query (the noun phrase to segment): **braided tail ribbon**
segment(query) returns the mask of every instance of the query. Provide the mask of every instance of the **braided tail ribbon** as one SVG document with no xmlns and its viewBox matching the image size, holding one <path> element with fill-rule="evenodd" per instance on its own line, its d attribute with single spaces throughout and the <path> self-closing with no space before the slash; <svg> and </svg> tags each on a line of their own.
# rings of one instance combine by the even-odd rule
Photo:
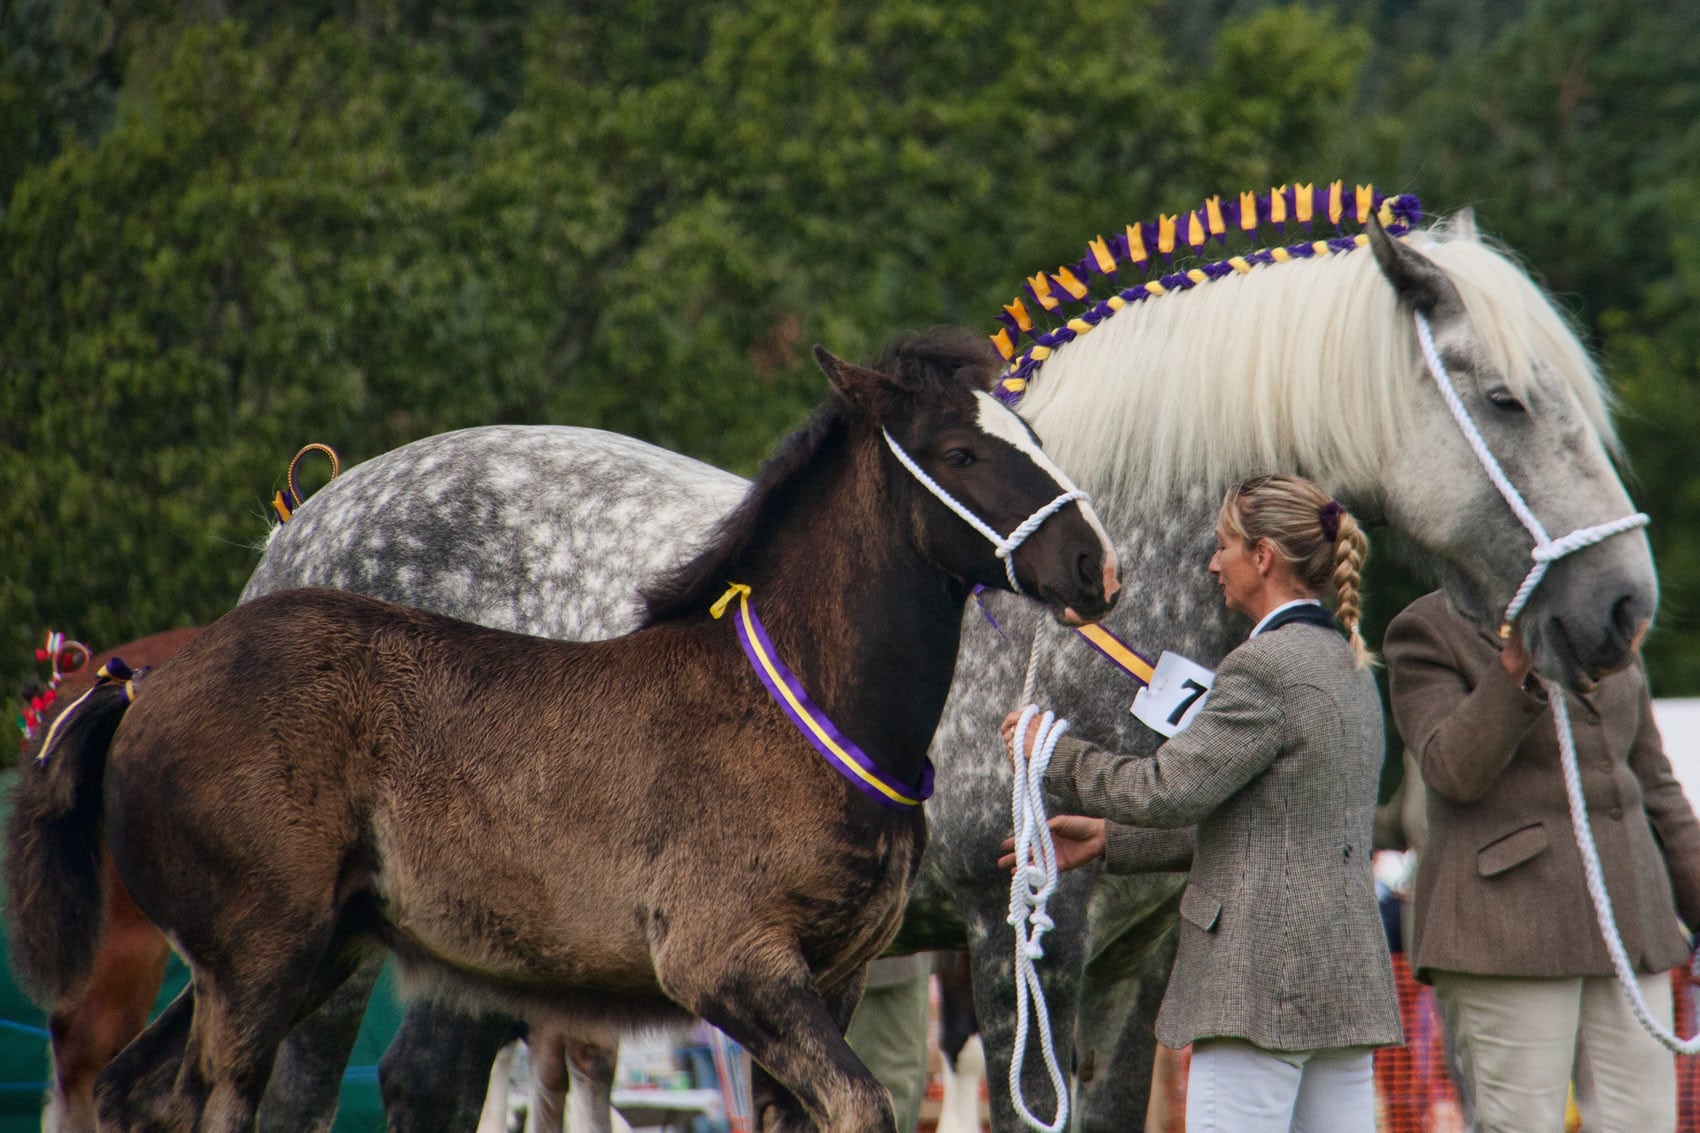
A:
<svg viewBox="0 0 1700 1133">
<path fill-rule="evenodd" d="M 136 685 L 151 669 L 147 666 L 133 670 L 120 658 L 112 657 L 99 669 L 93 686 L 69 705 L 53 720 L 44 737 L 35 761 L 37 765 L 43 765 L 48 761 L 61 729 L 72 717 L 87 699 L 103 686 L 115 684 L 122 686 L 122 693 L 125 703 L 133 702 L 136 695 Z"/>
<path fill-rule="evenodd" d="M 1008 921 L 1014 928 L 1017 999 L 1016 1033 L 1009 1080 L 1011 1101 L 1024 1124 L 1039 1133 L 1060 1133 L 1068 1125 L 1069 1089 L 1056 1057 L 1047 1006 L 1034 962 L 1045 955 L 1040 938 L 1055 925 L 1045 908 L 1058 883 L 1056 854 L 1044 807 L 1043 782 L 1056 745 L 1070 725 L 1029 703 L 1022 713 L 1014 737 L 1014 784 L 1012 804 L 1016 866 L 1012 879 Z M 1037 1019 L 1043 1057 L 1058 1102 L 1053 1122 L 1043 1123 L 1027 1108 L 1021 1084 L 1031 1020 Z M 1040 722 L 1030 757 L 1026 750 L 1028 730 L 1037 714 Z"/>
</svg>

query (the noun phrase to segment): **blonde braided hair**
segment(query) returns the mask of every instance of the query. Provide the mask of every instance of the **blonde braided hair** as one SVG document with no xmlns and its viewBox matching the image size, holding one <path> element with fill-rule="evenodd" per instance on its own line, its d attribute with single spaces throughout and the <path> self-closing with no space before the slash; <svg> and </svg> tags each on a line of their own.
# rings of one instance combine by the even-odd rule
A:
<svg viewBox="0 0 1700 1133">
<path fill-rule="evenodd" d="M 1293 569 L 1298 581 L 1333 604 L 1336 620 L 1346 632 L 1357 664 L 1360 668 L 1376 661 L 1360 633 L 1362 609 L 1362 569 L 1370 551 L 1368 538 L 1355 518 L 1315 483 L 1295 475 L 1275 474 L 1251 478 L 1228 489 L 1219 515 L 1223 525 L 1250 546 L 1265 540 Z M 1327 528 L 1331 518 L 1336 527 L 1331 538 Z"/>
</svg>

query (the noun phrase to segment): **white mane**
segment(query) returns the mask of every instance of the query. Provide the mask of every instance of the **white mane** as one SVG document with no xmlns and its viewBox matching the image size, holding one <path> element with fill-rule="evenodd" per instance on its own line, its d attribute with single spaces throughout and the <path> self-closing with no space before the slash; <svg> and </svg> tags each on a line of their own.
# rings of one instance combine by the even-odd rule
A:
<svg viewBox="0 0 1700 1133">
<path fill-rule="evenodd" d="M 1113 490 L 1169 500 L 1188 487 L 1219 491 L 1234 479 L 1271 470 L 1297 470 L 1341 492 L 1374 483 L 1385 456 L 1406 428 L 1414 401 L 1408 383 L 1424 379 L 1412 319 L 1402 312 L 1370 249 L 1361 246 L 1352 252 L 1271 265 L 1133 304 L 1085 335 L 1059 347 L 1033 376 L 1020 406 L 1058 462 L 1089 491 Z M 1514 391 L 1554 379 L 1572 390 L 1609 448 L 1615 448 L 1610 398 L 1597 367 L 1563 316 L 1519 266 L 1481 240 L 1435 225 L 1404 237 L 1445 271 L 1461 293 L 1480 346 Z"/>
</svg>

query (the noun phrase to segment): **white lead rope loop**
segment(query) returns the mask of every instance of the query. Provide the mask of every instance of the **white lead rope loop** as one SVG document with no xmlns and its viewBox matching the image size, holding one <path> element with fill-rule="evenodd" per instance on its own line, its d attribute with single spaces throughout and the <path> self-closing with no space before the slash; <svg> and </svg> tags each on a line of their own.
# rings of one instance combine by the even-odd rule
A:
<svg viewBox="0 0 1700 1133">
<path fill-rule="evenodd" d="M 1456 391 L 1435 346 L 1427 319 L 1420 313 L 1415 316 L 1417 335 L 1425 361 L 1460 429 L 1496 488 L 1534 539 L 1533 566 L 1511 600 L 1502 619 L 1501 637 L 1506 637 L 1551 563 L 1565 556 L 1619 534 L 1645 526 L 1650 518 L 1642 512 L 1579 530 L 1553 541 L 1491 453 Z M 1589 893 L 1599 928 L 1620 987 L 1643 1028 L 1665 1047 L 1679 1054 L 1700 1054 L 1700 1035 L 1684 1042 L 1654 1019 L 1642 993 L 1617 928 L 1586 810 L 1575 746 L 1564 690 L 1555 682 L 1541 678 L 1552 707 L 1569 810 Z"/>
<path fill-rule="evenodd" d="M 1088 494 L 1071 486 L 1035 512 L 1006 537 L 1001 535 L 952 496 L 915 462 L 889 432 L 882 429 L 888 447 L 908 471 L 939 500 L 993 544 L 996 557 L 1003 561 L 1012 590 L 1018 594 L 1025 594 L 1017 580 L 1012 556 L 1015 550 L 1051 516 L 1072 502 L 1089 500 Z"/>
<path fill-rule="evenodd" d="M 1060 1133 L 1067 1125 L 1069 1113 L 1068 1085 L 1056 1057 L 1047 1006 L 1034 962 L 1044 956 L 1042 936 L 1055 925 L 1045 909 L 1058 884 L 1056 854 L 1044 807 L 1043 782 L 1057 742 L 1068 729 L 1069 723 L 1029 702 L 1021 714 L 1013 739 L 1014 781 L 1012 804 L 1016 868 L 1012 878 L 1008 920 L 1015 932 L 1016 1028 L 1009 1080 L 1011 1102 L 1023 1123 L 1039 1133 Z M 1044 1123 L 1027 1108 L 1021 1083 L 1031 1022 L 1037 1019 L 1042 1055 L 1058 1103 L 1055 1119 Z M 1026 752 L 1028 731 L 1037 714 L 1039 725 L 1031 755 Z M 1027 699 L 1031 700 L 1031 661 Z"/>
<path fill-rule="evenodd" d="M 1586 884 L 1595 912 L 1598 925 L 1619 984 L 1634 1014 L 1645 1030 L 1667 1048 L 1678 1054 L 1692 1055 L 1700 1052 L 1700 1035 L 1683 1041 L 1655 1019 L 1644 997 L 1618 930 L 1586 810 L 1572 728 L 1562 688 L 1542 678 L 1551 703 L 1560 745 L 1561 762 L 1568 804 L 1582 861 Z"/>
</svg>

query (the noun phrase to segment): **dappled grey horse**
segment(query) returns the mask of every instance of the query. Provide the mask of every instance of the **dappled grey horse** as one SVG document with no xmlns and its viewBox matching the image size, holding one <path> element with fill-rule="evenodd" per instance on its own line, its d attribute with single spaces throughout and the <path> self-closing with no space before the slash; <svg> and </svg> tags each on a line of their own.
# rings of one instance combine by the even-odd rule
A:
<svg viewBox="0 0 1700 1133">
<path fill-rule="evenodd" d="M 1480 239 L 1468 214 L 1391 239 L 1380 231 L 1176 280 L 1057 345 L 1028 380 L 1021 407 L 1060 464 L 1093 498 L 1124 565 L 1125 599 L 1105 624 L 1147 656 L 1168 649 L 1212 666 L 1249 628 L 1225 610 L 1206 570 L 1214 512 L 1229 481 L 1266 470 L 1298 470 L 1322 483 L 1357 514 L 1390 527 L 1468 616 L 1490 625 L 1530 568 L 1530 543 L 1450 418 L 1419 350 L 1413 316 L 1421 312 L 1484 437 L 1550 531 L 1565 531 L 1627 514 L 1630 504 L 1612 463 L 1615 444 L 1602 377 L 1567 323 L 1516 262 Z M 300 584 L 340 586 L 533 633 L 585 638 L 619 632 L 635 617 L 637 587 L 691 547 L 742 488 L 737 478 L 633 440 L 572 428 L 492 428 L 429 438 L 366 463 L 321 490 L 271 540 L 245 597 Z M 1009 780 L 996 725 L 1018 699 L 1031 654 L 1039 703 L 1070 719 L 1076 733 L 1129 750 L 1152 751 L 1161 740 L 1127 712 L 1136 687 L 1112 664 L 1011 597 L 987 600 L 1001 630 L 969 607 L 955 685 L 933 747 L 938 787 L 926 810 L 933 835 L 898 946 L 970 948 L 996 1129 L 1018 1128 L 1006 1091 L 1016 1015 L 1007 878 L 994 864 L 1010 825 Z M 1049 907 L 1056 921 L 1040 966 L 1062 1064 L 1076 1067 L 1080 1129 L 1117 1133 L 1143 1125 L 1154 1044 L 1151 1026 L 1167 975 L 1181 874 L 1104 877 L 1087 868 L 1065 876 Z M 1521 617 L 1522 630 L 1540 669 L 1571 683 L 1627 660 L 1634 627 L 1654 610 L 1657 586 L 1645 537 L 1635 531 L 1556 562 Z M 1040 1059 L 1029 1055 L 1023 1078 L 1030 1107 L 1044 1116 L 1052 1103 Z M 406 1044 L 386 1064 L 395 1070 L 433 1043 Z M 336 1049 L 318 1038 L 298 1044 L 307 1060 Z M 440 1058 L 472 1052 L 463 1037 Z"/>
</svg>

